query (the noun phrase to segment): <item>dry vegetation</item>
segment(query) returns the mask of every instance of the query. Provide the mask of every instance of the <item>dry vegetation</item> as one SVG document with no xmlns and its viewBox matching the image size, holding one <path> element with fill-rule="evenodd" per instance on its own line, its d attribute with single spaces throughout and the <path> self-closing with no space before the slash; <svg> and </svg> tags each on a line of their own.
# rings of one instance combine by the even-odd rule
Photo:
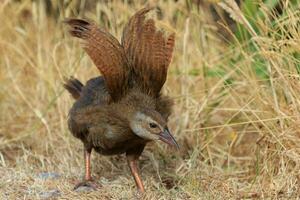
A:
<svg viewBox="0 0 300 200">
<path fill-rule="evenodd" d="M 300 37 L 299 26 L 300 14 L 297 5 L 288 0 L 280 1 L 284 10 L 284 14 L 278 14 L 266 4 L 257 1 L 260 17 L 247 16 L 247 12 L 243 12 L 230 0 L 225 1 L 221 4 L 213 4 L 219 13 L 229 12 L 234 21 L 230 28 L 224 24 L 217 23 L 207 3 L 195 4 L 190 1 L 154 1 L 150 3 L 160 6 L 162 13 L 158 24 L 168 30 L 176 32 L 176 47 L 168 78 L 164 91 L 174 98 L 176 103 L 170 122 L 170 128 L 178 140 L 181 148 L 178 152 L 161 143 L 149 145 L 141 158 L 140 165 L 147 192 L 145 199 L 240 199 L 251 198 L 274 199 L 297 199 L 300 193 L 300 101 L 300 59 Z M 99 2 L 84 10 L 83 6 L 85 1 L 81 1 L 81 6 L 77 12 L 71 4 L 64 7 L 59 6 L 59 1 L 52 1 L 58 9 L 47 16 L 43 4 L 27 0 L 23 1 L 2 0 L 0 4 L 0 148 L 0 199 L 39 199 L 40 192 L 55 189 L 60 190 L 62 199 L 132 199 L 135 195 L 135 186 L 123 156 L 105 157 L 93 154 L 93 175 L 103 186 L 98 191 L 86 193 L 77 193 L 72 191 L 73 183 L 82 177 L 83 171 L 82 147 L 80 141 L 73 138 L 67 128 L 66 122 L 68 111 L 73 101 L 62 86 L 63 78 L 72 75 L 85 82 L 99 73 L 81 48 L 79 42 L 68 36 L 61 21 L 67 16 L 84 16 L 95 20 L 120 39 L 122 29 L 130 16 L 146 4 L 117 1 L 103 3 Z M 54 172 L 60 174 L 60 178 L 45 180 L 38 178 L 39 172 Z M 237 29 L 242 29 L 241 33 L 237 35 Z"/>
</svg>

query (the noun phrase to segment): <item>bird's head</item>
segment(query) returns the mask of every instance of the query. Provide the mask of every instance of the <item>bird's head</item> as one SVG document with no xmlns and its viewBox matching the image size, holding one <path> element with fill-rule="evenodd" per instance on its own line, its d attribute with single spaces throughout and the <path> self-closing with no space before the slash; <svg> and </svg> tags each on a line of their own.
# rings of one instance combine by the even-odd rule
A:
<svg viewBox="0 0 300 200">
<path fill-rule="evenodd" d="M 137 111 L 130 120 L 130 126 L 133 132 L 140 137 L 145 139 L 148 140 L 160 140 L 168 144 L 177 147 L 175 148 L 179 148 L 179 147 L 175 139 L 171 134 L 168 129 L 166 120 L 164 119 L 160 113 L 154 110 L 145 110 L 143 111 Z"/>
</svg>

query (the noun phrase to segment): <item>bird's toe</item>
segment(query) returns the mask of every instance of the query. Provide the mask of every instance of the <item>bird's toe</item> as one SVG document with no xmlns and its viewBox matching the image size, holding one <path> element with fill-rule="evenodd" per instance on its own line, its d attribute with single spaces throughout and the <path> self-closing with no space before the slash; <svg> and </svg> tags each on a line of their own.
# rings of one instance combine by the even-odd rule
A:
<svg viewBox="0 0 300 200">
<path fill-rule="evenodd" d="M 87 191 L 85 192 L 93 191 L 97 190 L 100 186 L 99 184 L 94 181 L 89 181 L 91 180 L 85 181 L 87 180 L 80 182 L 74 186 L 73 190 L 78 192 L 82 192 Z"/>
</svg>

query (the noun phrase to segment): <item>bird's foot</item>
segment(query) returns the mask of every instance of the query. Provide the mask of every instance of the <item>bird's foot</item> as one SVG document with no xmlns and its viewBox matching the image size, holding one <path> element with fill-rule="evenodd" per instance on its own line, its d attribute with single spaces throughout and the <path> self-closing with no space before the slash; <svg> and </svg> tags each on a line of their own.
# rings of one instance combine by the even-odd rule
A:
<svg viewBox="0 0 300 200">
<path fill-rule="evenodd" d="M 96 190 L 101 186 L 99 185 L 92 180 L 84 180 L 84 181 L 77 183 L 73 189 L 73 190 L 78 191 L 85 190 L 89 191 L 92 190 Z"/>
<path fill-rule="evenodd" d="M 145 191 L 137 190 L 136 190 L 134 194 L 135 195 L 137 199 L 143 199 L 144 198 L 146 194 L 145 195 Z"/>
</svg>

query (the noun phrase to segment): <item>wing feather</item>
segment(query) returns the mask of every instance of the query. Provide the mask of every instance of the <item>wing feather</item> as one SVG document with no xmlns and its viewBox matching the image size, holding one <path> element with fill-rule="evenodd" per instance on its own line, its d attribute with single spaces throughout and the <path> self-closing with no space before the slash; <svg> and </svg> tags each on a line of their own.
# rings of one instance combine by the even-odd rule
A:
<svg viewBox="0 0 300 200">
<path fill-rule="evenodd" d="M 144 8 L 136 13 L 129 21 L 124 29 L 122 39 L 122 44 L 129 63 L 132 68 L 133 75 L 131 77 L 134 81 L 136 85 L 140 87 L 145 93 L 156 96 L 159 95 L 160 91 L 166 80 L 168 67 L 170 63 L 175 42 L 175 34 L 172 34 L 166 37 L 165 37 L 163 32 L 157 30 L 153 19 L 146 19 L 146 14 L 153 8 Z"/>
<path fill-rule="evenodd" d="M 120 44 L 117 39 L 107 32 L 98 28 L 94 22 L 92 22 L 80 19 L 68 19 L 65 21 L 70 27 L 69 31 L 72 36 L 77 37 L 83 40 L 83 47 L 103 76 L 104 77 L 106 86 L 113 100 L 119 100 L 125 93 L 127 89 L 128 85 L 128 75 L 130 70 L 125 53 L 124 49 Z"/>
</svg>

